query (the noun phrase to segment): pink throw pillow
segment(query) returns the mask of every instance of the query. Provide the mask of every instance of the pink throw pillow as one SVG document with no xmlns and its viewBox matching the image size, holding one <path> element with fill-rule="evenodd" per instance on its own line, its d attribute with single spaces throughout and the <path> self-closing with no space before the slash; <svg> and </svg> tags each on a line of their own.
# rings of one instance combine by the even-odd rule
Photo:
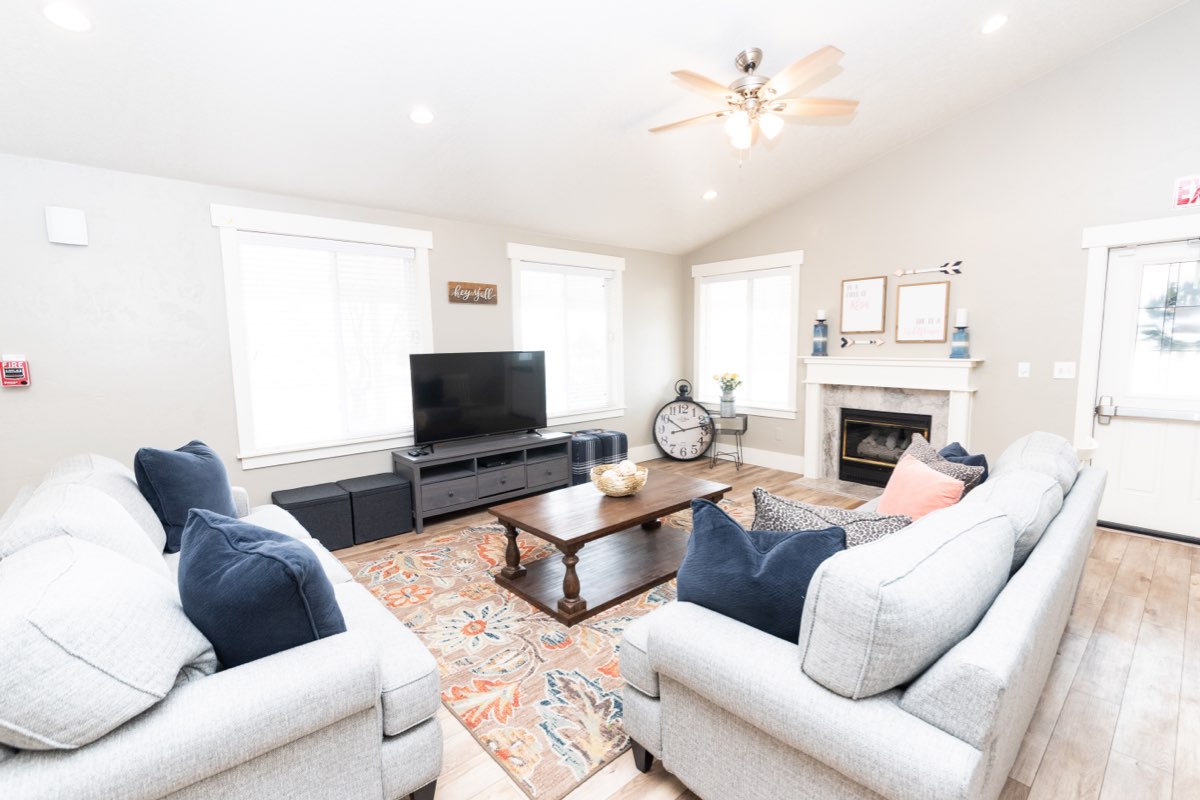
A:
<svg viewBox="0 0 1200 800">
<path fill-rule="evenodd" d="M 961 499 L 965 482 L 940 473 L 909 455 L 904 455 L 894 469 L 876 510 L 881 515 L 906 515 L 916 520 L 933 511 L 954 505 Z"/>
</svg>

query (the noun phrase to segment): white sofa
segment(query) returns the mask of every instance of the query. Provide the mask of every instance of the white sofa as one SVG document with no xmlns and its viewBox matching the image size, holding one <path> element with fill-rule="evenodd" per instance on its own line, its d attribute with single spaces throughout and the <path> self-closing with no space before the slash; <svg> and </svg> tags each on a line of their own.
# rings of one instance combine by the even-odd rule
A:
<svg viewBox="0 0 1200 800">
<path fill-rule="evenodd" d="M 762 800 L 781 798 L 884 798 L 914 800 L 997 798 L 1002 790 L 1049 673 L 1066 624 L 1091 543 L 1106 476 L 1102 470 L 1080 467 L 1072 447 L 1061 437 L 1039 433 L 1019 439 L 996 460 L 991 477 L 956 506 L 938 511 L 883 539 L 836 554 L 817 570 L 808 589 L 798 642 L 785 641 L 691 603 L 675 602 L 642 618 L 625 631 L 619 654 L 625 685 L 623 714 L 639 769 L 647 770 L 656 757 L 699 797 Z"/>
<path fill-rule="evenodd" d="M 436 716 L 440 695 L 437 665 L 428 650 L 286 511 L 272 505 L 249 508 L 245 491 L 233 489 L 239 518 L 298 538 L 315 551 L 331 581 L 349 631 L 207 676 L 180 682 L 157 704 L 95 741 L 76 749 L 18 750 L 0 745 L 0 798 L 120 798 L 126 800 L 161 798 L 309 797 L 431 800 L 442 762 L 442 735 Z M 118 501 L 107 505 L 109 515 L 127 514 L 160 550 L 166 537 L 151 508 L 138 492 L 132 471 L 111 459 L 91 455 L 72 458 L 55 467 L 39 486 L 25 488 L 0 520 L 0 545 L 35 493 L 66 484 L 90 486 Z M 168 576 L 177 574 L 179 554 L 163 554 Z M 128 519 L 110 520 L 109 529 L 129 530 Z M 147 630 L 151 639 L 162 632 Z"/>
</svg>

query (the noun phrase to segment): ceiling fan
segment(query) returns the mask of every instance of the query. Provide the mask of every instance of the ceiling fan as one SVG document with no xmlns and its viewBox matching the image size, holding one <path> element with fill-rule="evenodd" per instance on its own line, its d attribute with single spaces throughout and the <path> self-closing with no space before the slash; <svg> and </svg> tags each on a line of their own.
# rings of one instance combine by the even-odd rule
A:
<svg viewBox="0 0 1200 800">
<path fill-rule="evenodd" d="M 826 46 L 797 61 L 771 78 L 755 74 L 764 57 L 760 48 L 752 48 L 739 52 L 734 63 L 744 75 L 727 86 L 692 71 L 684 70 L 672 72 L 673 76 L 710 97 L 724 101 L 726 107 L 714 112 L 652 128 L 650 133 L 658 133 L 697 123 L 724 119 L 726 132 L 735 148 L 745 151 L 751 147 L 759 130 L 771 141 L 780 133 L 787 117 L 841 116 L 853 113 L 859 104 L 856 100 L 811 97 L 789 98 L 790 94 L 838 63 L 844 54 L 836 47 Z"/>
</svg>

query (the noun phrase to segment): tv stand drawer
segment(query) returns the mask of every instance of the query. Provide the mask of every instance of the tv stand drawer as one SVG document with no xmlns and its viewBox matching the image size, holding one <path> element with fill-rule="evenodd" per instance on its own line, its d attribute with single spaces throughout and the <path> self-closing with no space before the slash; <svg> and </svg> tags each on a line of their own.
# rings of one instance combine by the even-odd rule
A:
<svg viewBox="0 0 1200 800">
<path fill-rule="evenodd" d="M 569 462 L 567 457 L 562 457 L 532 461 L 526 465 L 526 482 L 529 487 L 534 487 L 561 483 L 567 480 L 569 472 Z"/>
<path fill-rule="evenodd" d="M 481 497 L 509 492 L 525 488 L 526 484 L 524 465 L 518 465 L 511 467 L 498 468 L 480 472 L 478 476 L 478 492 Z"/>
<path fill-rule="evenodd" d="M 456 505 L 477 499 L 476 482 L 476 477 L 469 477 L 459 479 L 426 484 L 422 488 L 422 505 L 425 510 L 431 510 Z"/>
</svg>

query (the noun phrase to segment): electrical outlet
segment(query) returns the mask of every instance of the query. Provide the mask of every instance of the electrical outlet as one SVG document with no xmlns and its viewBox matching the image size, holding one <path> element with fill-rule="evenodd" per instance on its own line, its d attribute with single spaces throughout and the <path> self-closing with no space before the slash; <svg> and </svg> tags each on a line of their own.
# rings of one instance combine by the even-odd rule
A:
<svg viewBox="0 0 1200 800">
<path fill-rule="evenodd" d="M 1017 378 L 1029 378 L 1031 373 L 1031 366 L 1030 362 L 1019 362 L 1017 366 Z"/>
<path fill-rule="evenodd" d="M 1053 375 L 1054 379 L 1073 380 L 1076 376 L 1076 362 L 1054 362 L 1054 366 Z"/>
</svg>

